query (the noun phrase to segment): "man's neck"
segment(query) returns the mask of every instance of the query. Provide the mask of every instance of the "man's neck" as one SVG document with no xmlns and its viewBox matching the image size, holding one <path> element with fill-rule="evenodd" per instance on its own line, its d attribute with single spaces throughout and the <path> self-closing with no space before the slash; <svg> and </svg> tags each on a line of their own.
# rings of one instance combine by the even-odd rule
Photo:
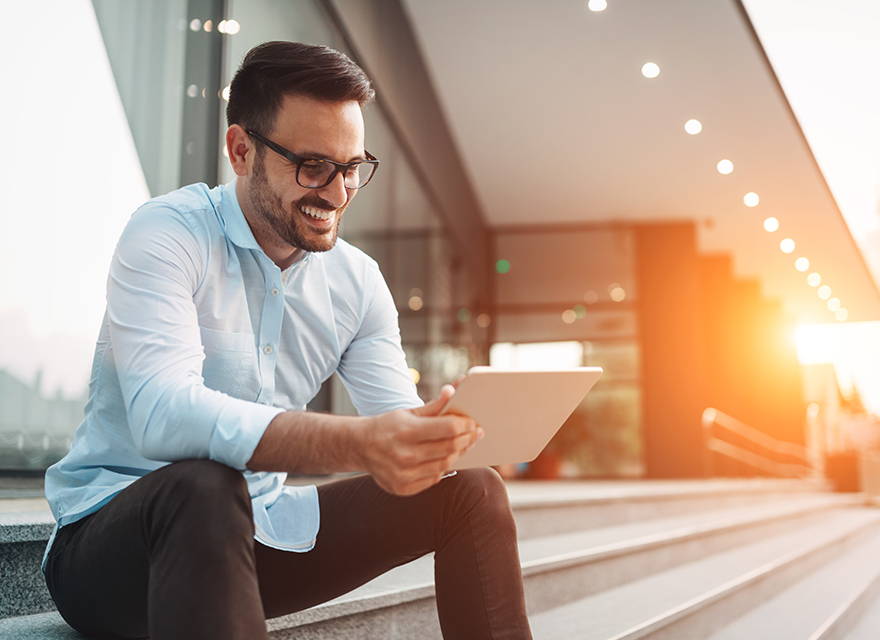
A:
<svg viewBox="0 0 880 640">
<path fill-rule="evenodd" d="M 304 257 L 305 253 L 302 249 L 291 246 L 283 241 L 278 235 L 260 216 L 255 213 L 243 181 L 239 178 L 236 182 L 236 196 L 246 221 L 256 241 L 265 253 L 282 271 Z"/>
</svg>

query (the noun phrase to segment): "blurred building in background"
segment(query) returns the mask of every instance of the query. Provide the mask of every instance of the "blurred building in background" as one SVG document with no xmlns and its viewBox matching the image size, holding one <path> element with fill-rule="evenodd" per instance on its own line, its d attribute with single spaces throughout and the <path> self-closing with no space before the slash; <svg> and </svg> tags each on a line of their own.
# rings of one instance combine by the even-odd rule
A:
<svg viewBox="0 0 880 640">
<path fill-rule="evenodd" d="M 880 299 L 874 279 L 833 199 L 742 5 L 737 0 L 709 3 L 620 3 L 610 11 L 592 11 L 582 2 L 489 2 L 398 0 L 154 0 L 80 0 L 65 7 L 97 27 L 71 35 L 100 42 L 93 65 L 108 65 L 132 144 L 134 178 L 147 192 L 132 191 L 126 203 L 199 181 L 213 185 L 233 178 L 222 145 L 227 87 L 248 48 L 270 39 L 326 44 L 350 54 L 372 77 L 379 99 L 366 110 L 367 146 L 383 163 L 375 181 L 353 203 L 340 235 L 378 260 L 397 302 L 405 352 L 423 399 L 475 364 L 552 368 L 600 364 L 607 372 L 534 466 L 523 472 L 534 477 L 689 477 L 766 472 L 727 454 L 707 463 L 705 410 L 711 407 L 768 436 L 816 452 L 831 448 L 841 396 L 833 372 L 810 373 L 799 363 L 792 336 L 795 324 L 880 319 Z M 45 391 L 18 355 L 0 362 L 0 468 L 43 469 L 60 456 L 81 415 L 88 363 L 68 376 L 66 391 Z M 133 208 L 103 212 L 91 223 L 107 227 L 91 237 L 107 257 Z M 343 387 L 331 378 L 309 408 L 320 411 L 351 412 Z M 81 359 L 93 346 L 80 336 L 84 348 L 48 350 L 44 361 Z M 87 310 L 97 332 L 102 307 Z M 737 446 L 754 450 L 756 440 L 746 438 Z M 100 142 L 110 129 L 88 133 Z M 30 333 L 55 335 L 51 326 Z"/>
</svg>

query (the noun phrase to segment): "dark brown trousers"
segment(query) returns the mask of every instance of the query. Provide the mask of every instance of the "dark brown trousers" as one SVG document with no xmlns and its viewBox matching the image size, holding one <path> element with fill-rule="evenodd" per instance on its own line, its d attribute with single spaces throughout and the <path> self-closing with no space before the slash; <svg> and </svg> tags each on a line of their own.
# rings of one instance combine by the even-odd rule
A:
<svg viewBox="0 0 880 640">
<path fill-rule="evenodd" d="M 267 638 L 265 619 L 312 607 L 347 592 L 394 567 L 435 551 L 435 580 L 438 611 L 444 638 L 519 639 L 531 637 L 525 610 L 515 528 L 504 485 L 493 469 L 477 469 L 460 472 L 415 496 L 396 497 L 381 490 L 369 476 L 359 476 L 319 486 L 321 524 L 315 548 L 305 553 L 279 551 L 256 542 L 247 484 L 239 471 L 209 460 L 189 460 L 172 463 L 135 481 L 94 514 L 60 529 L 48 558 L 45 580 L 61 615 L 74 629 L 97 638 L 256 640 Z"/>
</svg>

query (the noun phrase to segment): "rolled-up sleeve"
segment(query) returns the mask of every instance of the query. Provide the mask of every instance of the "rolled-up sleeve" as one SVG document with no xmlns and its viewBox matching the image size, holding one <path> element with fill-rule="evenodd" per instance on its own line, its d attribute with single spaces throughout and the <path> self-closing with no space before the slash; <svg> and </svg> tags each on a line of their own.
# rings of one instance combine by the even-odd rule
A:
<svg viewBox="0 0 880 640">
<path fill-rule="evenodd" d="M 107 309 L 113 356 L 133 440 L 143 456 L 154 460 L 172 461 L 190 458 L 209 458 L 243 471 L 270 421 L 284 410 L 236 398 L 206 387 L 202 375 L 204 352 L 199 331 L 197 310 L 193 298 L 207 267 L 208 241 L 193 230 L 183 215 L 166 206 L 152 204 L 137 210 L 124 230 L 112 260 L 107 287 Z"/>
<path fill-rule="evenodd" d="M 354 338 L 343 353 L 338 371 L 355 407 L 360 415 L 373 415 L 401 408 L 413 408 L 423 404 L 418 395 L 407 365 L 401 342 L 397 311 L 390 291 L 376 263 L 371 260 L 365 274 L 365 291 L 371 292 L 366 299 L 362 322 Z"/>
</svg>

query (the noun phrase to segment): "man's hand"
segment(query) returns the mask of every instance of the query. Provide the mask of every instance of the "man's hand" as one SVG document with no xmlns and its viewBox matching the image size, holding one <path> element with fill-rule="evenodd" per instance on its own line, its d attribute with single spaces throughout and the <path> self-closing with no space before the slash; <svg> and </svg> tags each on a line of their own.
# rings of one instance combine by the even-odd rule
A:
<svg viewBox="0 0 880 640">
<path fill-rule="evenodd" d="M 439 415 L 456 391 L 451 385 L 444 385 L 438 398 L 416 409 L 394 411 L 373 417 L 363 431 L 363 447 L 362 452 L 365 469 L 384 490 L 395 495 L 413 495 L 437 483 L 461 455 L 482 437 L 483 433 L 474 420 L 467 416 L 451 414 Z"/>
</svg>

